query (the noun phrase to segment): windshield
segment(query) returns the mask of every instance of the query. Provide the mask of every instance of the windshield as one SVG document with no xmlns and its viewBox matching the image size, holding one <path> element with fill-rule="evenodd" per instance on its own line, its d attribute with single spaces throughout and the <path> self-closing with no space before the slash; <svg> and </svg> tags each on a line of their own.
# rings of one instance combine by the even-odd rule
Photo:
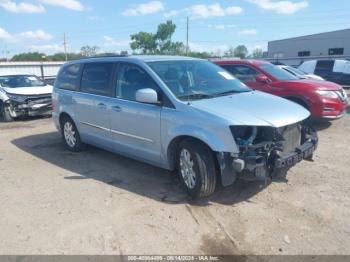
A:
<svg viewBox="0 0 350 262">
<path fill-rule="evenodd" d="M 182 100 L 189 100 L 210 98 L 218 96 L 251 91 L 248 87 L 222 68 L 207 61 L 197 60 L 189 60 L 187 61 L 169 61 L 149 62 L 148 64 L 170 89 L 175 96 Z"/>
<path fill-rule="evenodd" d="M 0 86 L 5 87 L 13 88 L 30 87 L 45 86 L 45 83 L 36 76 L 34 75 L 12 75 L 8 76 L 0 76 Z"/>
<path fill-rule="evenodd" d="M 270 64 L 262 64 L 258 66 L 260 68 L 268 73 L 279 80 L 298 80 L 298 78 L 290 73 L 289 73 L 282 69 L 274 65 Z"/>
</svg>

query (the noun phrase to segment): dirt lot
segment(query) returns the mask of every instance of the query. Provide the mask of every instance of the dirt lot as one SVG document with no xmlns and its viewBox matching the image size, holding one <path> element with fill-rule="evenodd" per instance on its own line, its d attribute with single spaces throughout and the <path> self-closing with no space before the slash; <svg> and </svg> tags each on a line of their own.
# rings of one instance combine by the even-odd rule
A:
<svg viewBox="0 0 350 262">
<path fill-rule="evenodd" d="M 209 199 L 195 202 L 188 199 L 178 186 L 169 172 L 91 147 L 83 153 L 71 153 L 65 150 L 50 119 L 40 119 L 29 121 L 20 121 L 8 124 L 0 123 L 0 254 L 209 254 L 350 254 L 350 173 L 349 169 L 350 155 L 350 114 L 342 119 L 330 124 L 318 124 L 320 143 L 314 162 L 303 162 L 290 170 L 287 182 L 276 181 L 266 186 L 257 183 L 239 182 L 232 186 L 221 190 Z"/>
</svg>

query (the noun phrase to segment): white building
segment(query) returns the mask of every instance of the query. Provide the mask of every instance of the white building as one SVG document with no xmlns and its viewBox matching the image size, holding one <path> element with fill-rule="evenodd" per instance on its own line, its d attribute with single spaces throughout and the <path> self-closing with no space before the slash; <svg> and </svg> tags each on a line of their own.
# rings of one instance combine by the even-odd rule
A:
<svg viewBox="0 0 350 262">
<path fill-rule="evenodd" d="M 331 58 L 336 59 L 350 59 L 350 29 L 344 29 L 335 31 L 310 35 L 273 41 L 268 43 L 268 55 L 267 60 L 275 62 L 281 62 L 290 65 L 298 65 L 307 60 L 316 59 L 327 59 Z"/>
</svg>

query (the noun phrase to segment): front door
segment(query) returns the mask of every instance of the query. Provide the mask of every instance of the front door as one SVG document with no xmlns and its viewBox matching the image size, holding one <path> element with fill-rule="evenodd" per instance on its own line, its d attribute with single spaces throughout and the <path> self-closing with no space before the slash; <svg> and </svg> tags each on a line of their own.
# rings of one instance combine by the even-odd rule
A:
<svg viewBox="0 0 350 262">
<path fill-rule="evenodd" d="M 150 162 L 159 163 L 161 147 L 160 136 L 160 129 L 161 113 L 162 107 L 158 105 L 148 104 L 137 102 L 135 98 L 136 91 L 143 88 L 150 88 L 154 89 L 158 92 L 160 92 L 159 88 L 150 76 L 143 69 L 136 65 L 129 63 L 123 63 L 118 66 L 117 78 L 115 82 L 115 96 L 114 103 L 111 110 L 111 133 L 113 141 L 116 145 L 116 149 L 126 155 Z"/>
</svg>

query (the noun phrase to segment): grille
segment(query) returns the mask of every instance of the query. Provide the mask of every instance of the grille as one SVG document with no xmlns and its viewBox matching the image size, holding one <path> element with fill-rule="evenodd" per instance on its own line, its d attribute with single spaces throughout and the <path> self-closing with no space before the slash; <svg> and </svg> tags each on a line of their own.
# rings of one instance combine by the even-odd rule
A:
<svg viewBox="0 0 350 262">
<path fill-rule="evenodd" d="M 346 93 L 345 90 L 340 90 L 342 91 L 336 91 L 337 94 L 340 100 L 344 103 L 346 102 L 348 98 Z"/>
<path fill-rule="evenodd" d="M 285 154 L 289 153 L 295 149 L 297 147 L 301 145 L 301 128 L 299 124 L 294 124 L 296 125 L 291 125 L 283 127 L 278 129 L 278 131 L 282 136 L 284 138 L 283 145 L 283 153 Z"/>
<path fill-rule="evenodd" d="M 38 95 L 28 96 L 26 100 L 26 103 L 30 105 L 45 103 L 47 103 L 51 102 L 52 98 L 51 99 L 51 94 L 46 94 L 42 95 Z"/>
</svg>

